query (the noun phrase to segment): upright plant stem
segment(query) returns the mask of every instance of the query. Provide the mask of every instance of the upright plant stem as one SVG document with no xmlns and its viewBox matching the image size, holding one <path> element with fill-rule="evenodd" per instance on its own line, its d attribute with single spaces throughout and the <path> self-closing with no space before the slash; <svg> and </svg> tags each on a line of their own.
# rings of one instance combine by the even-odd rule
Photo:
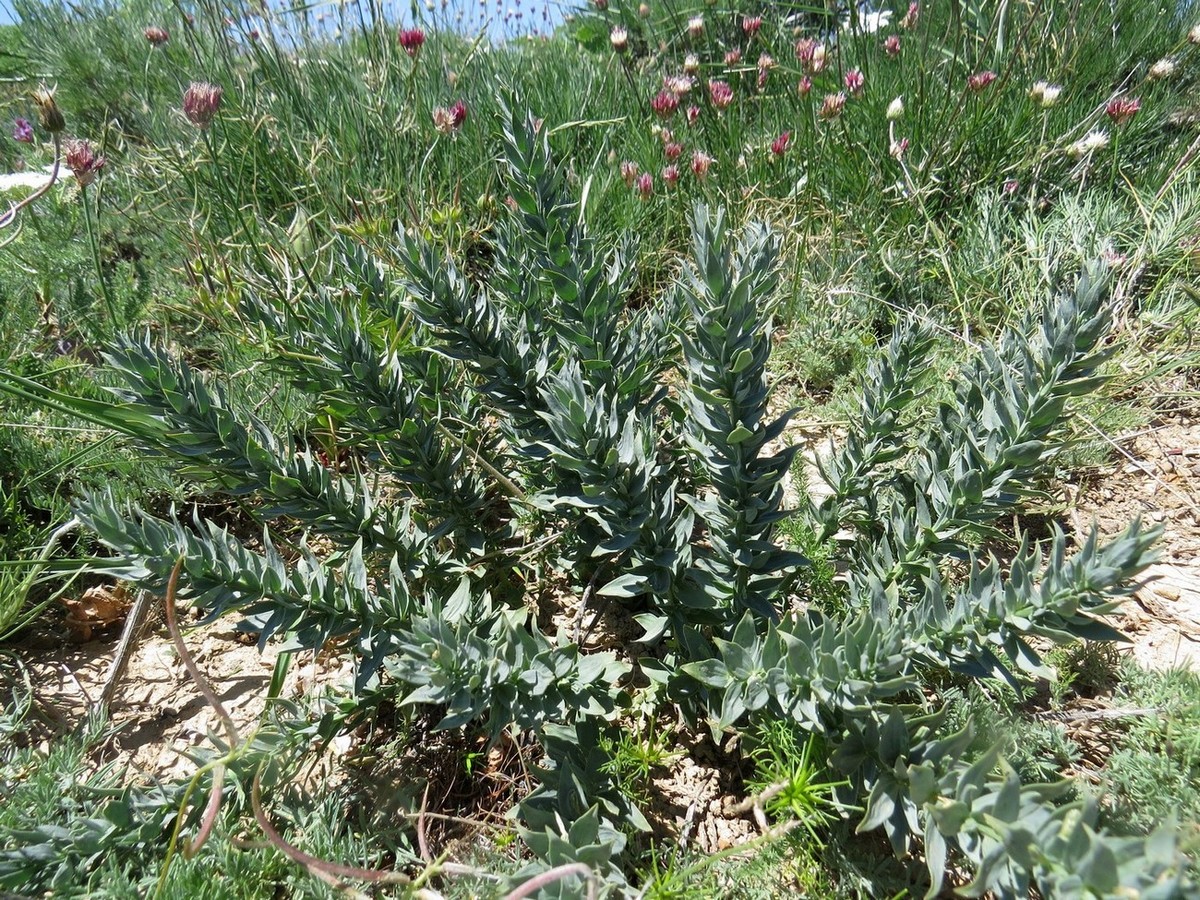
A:
<svg viewBox="0 0 1200 900">
<path fill-rule="evenodd" d="M 84 211 L 85 225 L 88 236 L 94 266 L 99 283 L 101 295 L 104 301 L 110 324 L 115 328 L 117 324 L 116 306 L 112 299 L 102 267 L 97 234 L 99 223 L 93 223 L 87 188 L 81 187 L 81 200 Z M 97 197 L 97 219 L 99 202 Z"/>
</svg>

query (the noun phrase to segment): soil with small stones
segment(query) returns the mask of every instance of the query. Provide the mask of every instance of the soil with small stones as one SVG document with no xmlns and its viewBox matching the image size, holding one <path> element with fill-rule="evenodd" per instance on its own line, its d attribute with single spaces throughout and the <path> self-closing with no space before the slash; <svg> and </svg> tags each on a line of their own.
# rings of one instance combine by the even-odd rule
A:
<svg viewBox="0 0 1200 900">
<path fill-rule="evenodd" d="M 1147 570 L 1144 584 L 1116 617 L 1116 625 L 1130 640 L 1130 653 L 1141 666 L 1152 669 L 1183 667 L 1200 669 L 1200 419 L 1175 413 L 1165 420 L 1117 443 L 1117 460 L 1095 476 L 1068 486 L 1072 524 L 1078 540 L 1094 525 L 1106 538 L 1121 533 L 1135 517 L 1147 524 L 1161 525 L 1160 560 Z"/>
<path fill-rule="evenodd" d="M 131 777 L 142 780 L 170 779 L 192 775 L 197 765 L 186 754 L 207 742 L 210 734 L 226 738 L 221 721 L 193 683 L 161 621 L 148 623 L 117 686 L 108 714 L 113 731 L 101 752 L 105 760 L 128 765 Z M 120 637 L 120 622 L 84 623 L 71 635 L 91 638 L 23 654 L 42 716 L 69 729 L 96 707 L 107 682 Z M 279 649 L 272 644 L 260 650 L 254 636 L 235 630 L 233 616 L 185 631 L 187 648 L 243 738 L 261 719 Z M 280 697 L 297 703 L 316 702 L 323 689 L 350 688 L 353 669 L 349 656 L 305 654 L 292 659 Z M 337 742 L 335 750 L 346 751 L 349 741 Z"/>
</svg>

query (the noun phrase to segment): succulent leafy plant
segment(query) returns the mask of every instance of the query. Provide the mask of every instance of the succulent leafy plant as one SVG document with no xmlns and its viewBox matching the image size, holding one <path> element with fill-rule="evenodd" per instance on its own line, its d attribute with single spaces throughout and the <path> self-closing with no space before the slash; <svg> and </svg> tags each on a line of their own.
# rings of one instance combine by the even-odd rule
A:
<svg viewBox="0 0 1200 900">
<path fill-rule="evenodd" d="M 954 378 L 954 394 L 925 419 L 913 408 L 930 336 L 905 321 L 867 378 L 860 419 L 825 468 L 834 494 L 815 509 L 785 511 L 782 484 L 795 450 L 777 448 L 788 418 L 771 414 L 769 369 L 778 241 L 759 226 L 732 240 L 721 214 L 695 209 L 693 256 L 671 292 L 632 309 L 629 247 L 602 247 L 553 164 L 544 130 L 511 100 L 502 143 L 515 212 L 499 225 L 489 272 L 469 278 L 433 244 L 405 237 L 394 272 L 347 243 L 335 276 L 287 298 L 247 296 L 242 312 L 261 329 L 280 371 L 334 422 L 339 442 L 356 452 L 349 472 L 271 428 L 210 378 L 146 339 L 116 342 L 106 359 L 124 385 L 108 403 L 58 396 L 29 380 L 5 374 L 0 388 L 61 407 L 123 434 L 231 495 L 251 499 L 265 524 L 259 551 L 199 515 L 156 517 L 97 494 L 78 505 L 78 516 L 114 554 L 96 567 L 159 592 L 181 557 L 180 597 L 215 614 L 238 608 L 259 632 L 311 650 L 344 635 L 359 658 L 359 682 L 393 685 L 403 706 L 437 709 L 441 727 L 529 733 L 542 747 L 536 787 L 519 805 L 527 843 L 546 868 L 585 862 L 598 890 L 622 891 L 624 831 L 648 823 L 614 778 L 606 753 L 623 711 L 648 680 L 694 724 L 736 733 L 765 720 L 784 720 L 825 747 L 841 809 L 863 809 L 858 830 L 883 829 L 898 855 L 923 847 L 935 896 L 952 861 L 973 868 L 972 895 L 1109 895 L 1174 896 L 1184 879 L 1169 831 L 1141 841 L 1098 833 L 1094 804 L 1056 804 L 1060 786 L 1022 785 L 994 751 L 973 755 L 971 729 L 950 733 L 927 686 L 949 670 L 984 679 L 1040 672 L 1037 641 L 1113 640 L 1104 621 L 1152 559 L 1155 531 L 1136 524 L 1105 544 L 1093 533 L 1072 554 L 1061 532 L 1040 545 L 1026 538 L 1005 564 L 987 551 L 998 517 L 1017 509 L 1059 447 L 1070 400 L 1097 387 L 1108 322 L 1101 279 L 1092 272 L 1044 304 L 1037 330 L 1011 330 Z M 850 608 L 824 612 L 791 593 L 789 575 L 806 560 L 777 541 L 776 524 L 787 514 L 808 515 L 825 539 L 849 528 Z M 604 650 L 588 650 L 580 626 L 605 603 L 625 607 L 643 631 Z M 533 591 L 515 573 L 535 557 L 554 589 Z M 282 551 L 283 528 L 325 538 Z M 579 880 L 547 881 L 546 892 L 578 890 Z M 575 625 L 545 630 L 555 615 Z"/>
</svg>

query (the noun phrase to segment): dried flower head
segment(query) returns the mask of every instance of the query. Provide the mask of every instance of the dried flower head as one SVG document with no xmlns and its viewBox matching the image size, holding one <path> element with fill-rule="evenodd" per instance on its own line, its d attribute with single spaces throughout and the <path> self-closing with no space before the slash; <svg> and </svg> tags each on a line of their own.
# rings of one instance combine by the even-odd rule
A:
<svg viewBox="0 0 1200 900">
<path fill-rule="evenodd" d="M 708 84 L 710 99 L 714 107 L 719 110 L 723 110 L 729 107 L 733 101 L 733 92 L 730 86 L 726 82 L 717 80 L 711 80 Z"/>
<path fill-rule="evenodd" d="M 899 140 L 891 140 L 889 147 L 889 155 L 894 159 L 898 161 L 902 159 L 910 146 L 909 138 L 904 137 Z"/>
<path fill-rule="evenodd" d="M 678 97 L 682 97 L 691 91 L 694 83 L 692 79 L 686 75 L 670 75 L 664 77 L 663 82 L 664 90 Z"/>
<path fill-rule="evenodd" d="M 1200 45 L 1200 24 L 1197 24 L 1190 29 L 1187 36 L 1187 40 L 1194 45 Z"/>
<path fill-rule="evenodd" d="M 56 103 L 53 90 L 43 85 L 33 92 L 32 98 L 38 109 L 39 123 L 44 130 L 52 134 L 60 133 L 65 127 L 65 120 Z"/>
<path fill-rule="evenodd" d="M 693 39 L 699 39 L 704 33 L 705 24 L 703 15 L 697 15 L 689 18 L 687 25 L 688 34 Z"/>
<path fill-rule="evenodd" d="M 104 157 L 95 155 L 89 142 L 85 140 L 72 139 L 64 145 L 64 159 L 67 166 L 71 170 L 80 186 L 85 187 L 94 182 L 97 174 L 104 166 L 106 161 Z"/>
<path fill-rule="evenodd" d="M 1110 246 L 1106 246 L 1101 252 L 1101 260 L 1111 269 L 1119 268 L 1125 265 L 1128 261 L 1128 255 L 1120 253 Z"/>
<path fill-rule="evenodd" d="M 12 136 L 14 141 L 32 144 L 36 138 L 31 124 L 26 119 L 18 117 L 14 122 Z"/>
<path fill-rule="evenodd" d="M 734 66 L 740 63 L 742 58 L 742 53 L 740 49 L 735 48 L 726 52 L 724 59 L 726 66 Z"/>
<path fill-rule="evenodd" d="M 1140 109 L 1140 99 L 1128 97 L 1119 97 L 1109 101 L 1106 107 L 1106 113 L 1115 126 L 1119 127 L 1125 125 L 1136 116 Z"/>
<path fill-rule="evenodd" d="M 901 51 L 901 44 L 899 35 L 893 34 L 887 37 L 883 43 L 883 48 L 887 56 L 891 58 L 897 57 Z"/>
<path fill-rule="evenodd" d="M 837 118 L 843 113 L 847 98 L 845 92 L 839 92 L 835 94 L 827 94 L 824 98 L 822 105 L 818 113 L 819 117 L 824 120 L 832 120 Z"/>
<path fill-rule="evenodd" d="M 693 53 L 689 53 L 685 57 L 683 65 L 683 71 L 689 75 L 694 75 L 699 71 L 700 65 L 699 59 L 697 55 Z"/>
<path fill-rule="evenodd" d="M 820 44 L 815 49 L 810 66 L 811 70 L 814 74 L 818 74 L 825 70 L 828 62 L 828 50 L 824 44 Z"/>
<path fill-rule="evenodd" d="M 769 54 L 761 54 L 757 64 L 757 87 L 760 91 L 764 89 L 768 80 L 770 70 L 775 66 L 775 62 Z"/>
<path fill-rule="evenodd" d="M 1164 57 L 1155 62 L 1150 68 L 1148 72 L 1148 78 L 1151 80 L 1165 80 L 1170 78 L 1175 74 L 1177 67 L 1176 61 L 1170 57 Z"/>
<path fill-rule="evenodd" d="M 413 28 L 409 29 L 401 29 L 398 33 L 398 42 L 403 50 L 412 58 L 416 58 L 419 54 L 426 40 L 426 36 L 423 30 L 419 28 Z"/>
<path fill-rule="evenodd" d="M 895 121 L 901 118 L 904 113 L 904 106 L 902 96 L 897 96 L 889 105 L 886 112 L 886 118 L 890 121 Z"/>
<path fill-rule="evenodd" d="M 628 45 L 628 33 L 626 29 L 617 25 L 610 31 L 610 43 L 616 53 L 624 53 Z"/>
<path fill-rule="evenodd" d="M 919 20 L 920 12 L 920 7 L 918 2 L 911 2 L 906 13 L 900 20 L 900 27 L 906 30 L 910 30 L 916 26 Z"/>
<path fill-rule="evenodd" d="M 431 114 L 436 130 L 443 134 L 454 134 L 458 132 L 467 119 L 468 112 L 465 102 L 460 99 L 450 107 L 436 107 Z"/>
<path fill-rule="evenodd" d="M 810 38 L 803 38 L 796 43 L 795 52 L 797 59 L 808 74 L 817 74 L 823 71 L 826 65 L 827 57 L 826 47 L 822 43 Z"/>
<path fill-rule="evenodd" d="M 967 80 L 967 84 L 968 88 L 972 93 L 979 94 L 991 85 L 997 78 L 996 73 L 989 70 L 975 73 L 969 76 Z"/>
<path fill-rule="evenodd" d="M 597 10 L 602 12 L 607 10 L 609 6 L 609 0 L 593 0 L 593 4 Z"/>
<path fill-rule="evenodd" d="M 223 94 L 223 90 L 220 86 L 204 82 L 192 82 L 186 90 L 183 97 L 183 110 L 186 117 L 193 125 L 201 129 L 205 129 L 209 127 L 221 105 Z"/>
<path fill-rule="evenodd" d="M 620 168 L 620 174 L 627 187 L 632 187 L 639 173 L 639 167 L 637 163 L 632 161 L 626 160 L 621 163 Z"/>
<path fill-rule="evenodd" d="M 169 41 L 169 32 L 165 29 L 159 26 L 149 26 L 144 29 L 144 35 L 146 39 L 153 47 L 157 47 L 161 46 Z"/>
</svg>

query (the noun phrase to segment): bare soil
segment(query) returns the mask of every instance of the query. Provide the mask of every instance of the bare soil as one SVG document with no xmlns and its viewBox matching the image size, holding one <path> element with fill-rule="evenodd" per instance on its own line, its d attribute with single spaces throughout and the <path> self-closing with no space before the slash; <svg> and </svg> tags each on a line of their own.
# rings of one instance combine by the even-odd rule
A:
<svg viewBox="0 0 1200 900">
<path fill-rule="evenodd" d="M 1119 459 L 1094 476 L 1068 486 L 1072 523 L 1077 537 L 1085 534 L 1094 523 L 1103 536 L 1118 534 L 1135 518 L 1162 525 L 1161 559 L 1146 572 L 1146 583 L 1118 616 L 1117 626 L 1129 637 L 1131 654 L 1141 666 L 1153 669 L 1180 667 L 1200 668 L 1200 420 L 1175 413 L 1170 419 L 1117 442 Z"/>
</svg>

